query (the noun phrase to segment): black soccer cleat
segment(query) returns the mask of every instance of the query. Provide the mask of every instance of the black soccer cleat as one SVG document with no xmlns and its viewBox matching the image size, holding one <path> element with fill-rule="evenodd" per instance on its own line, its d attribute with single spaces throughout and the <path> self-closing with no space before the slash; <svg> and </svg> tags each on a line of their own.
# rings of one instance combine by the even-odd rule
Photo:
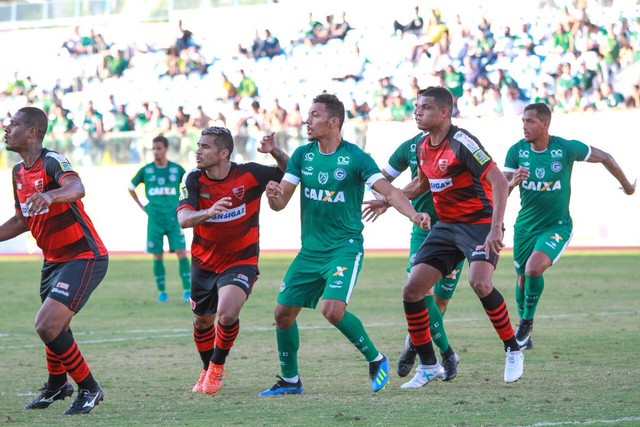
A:
<svg viewBox="0 0 640 427">
<path fill-rule="evenodd" d="M 24 408 L 27 409 L 43 409 L 49 407 L 55 400 L 62 400 L 72 395 L 74 391 L 73 386 L 68 382 L 56 389 L 50 389 L 46 382 L 40 390 L 40 393 L 38 397 L 27 404 Z"/>
<path fill-rule="evenodd" d="M 454 352 L 448 357 L 442 357 L 442 365 L 444 369 L 444 374 L 442 378 L 443 381 L 449 381 L 454 379 L 457 375 L 457 368 L 459 361 L 459 356 Z"/>
<path fill-rule="evenodd" d="M 521 319 L 518 327 L 516 331 L 515 336 L 517 342 L 521 349 L 530 349 L 533 347 L 530 343 L 532 336 L 533 323 L 533 319 L 528 320 L 526 319 Z"/>
<path fill-rule="evenodd" d="M 69 415 L 84 414 L 88 413 L 104 399 L 104 392 L 99 385 L 97 391 L 91 392 L 86 389 L 82 389 L 78 391 L 76 399 L 72 405 L 64 412 L 64 415 Z"/>
<path fill-rule="evenodd" d="M 414 346 L 411 341 L 409 333 L 407 335 L 405 341 L 405 345 L 403 350 L 398 360 L 397 365 L 397 372 L 400 377 L 404 377 L 408 375 L 412 370 L 416 360 L 417 352 Z"/>
</svg>

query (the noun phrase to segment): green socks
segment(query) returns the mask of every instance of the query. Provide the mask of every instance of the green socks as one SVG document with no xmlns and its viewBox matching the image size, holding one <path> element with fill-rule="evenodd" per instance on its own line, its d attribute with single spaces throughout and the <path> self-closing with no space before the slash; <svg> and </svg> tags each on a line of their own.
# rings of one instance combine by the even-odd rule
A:
<svg viewBox="0 0 640 427">
<path fill-rule="evenodd" d="M 373 361 L 378 355 L 378 351 L 366 332 L 362 323 L 357 317 L 350 312 L 346 311 L 342 319 L 335 325 L 349 340 L 364 356 L 368 362 Z"/>
<path fill-rule="evenodd" d="M 430 326 L 432 339 L 441 352 L 442 353 L 446 352 L 449 348 L 448 338 L 443 323 L 443 316 L 439 308 L 435 302 L 435 299 L 433 295 L 426 295 L 425 300 L 429 314 L 430 322 Z"/>
<path fill-rule="evenodd" d="M 299 347 L 299 335 L 297 323 L 295 321 L 291 327 L 282 330 L 276 329 L 277 345 L 282 374 L 283 378 L 292 378 L 298 375 L 298 367 L 297 354 Z"/>
<path fill-rule="evenodd" d="M 529 276 L 525 276 L 524 309 L 521 318 L 527 319 L 529 320 L 534 318 L 534 317 L 539 300 L 544 288 L 544 280 L 543 276 L 533 277 Z"/>
<path fill-rule="evenodd" d="M 191 286 L 191 276 L 189 259 L 187 257 L 179 259 L 179 272 L 182 282 L 183 291 L 190 290 Z"/>
<path fill-rule="evenodd" d="M 159 292 L 165 292 L 166 288 L 166 273 L 164 265 L 163 260 L 153 259 L 153 273 L 155 277 L 156 284 Z"/>
</svg>

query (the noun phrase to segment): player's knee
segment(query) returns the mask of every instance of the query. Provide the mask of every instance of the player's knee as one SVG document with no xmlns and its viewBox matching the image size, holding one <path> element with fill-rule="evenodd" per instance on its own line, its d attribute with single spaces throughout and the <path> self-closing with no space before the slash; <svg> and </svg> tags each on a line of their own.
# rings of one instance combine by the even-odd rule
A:
<svg viewBox="0 0 640 427">
<path fill-rule="evenodd" d="M 283 308 L 283 306 L 278 305 L 274 312 L 275 324 L 276 322 L 276 328 L 280 330 L 287 329 L 292 326 L 295 321 L 296 316 L 287 310 Z"/>
<path fill-rule="evenodd" d="M 424 298 L 427 292 L 421 291 L 420 287 L 415 284 L 415 282 L 409 281 L 403 286 L 402 296 L 404 301 L 411 302 L 415 302 L 420 300 Z"/>
<path fill-rule="evenodd" d="M 478 297 L 482 298 L 488 295 L 493 289 L 493 285 L 491 282 L 481 281 L 470 280 L 470 285 Z"/>
<path fill-rule="evenodd" d="M 193 322 L 194 328 L 200 330 L 204 330 L 210 328 L 214 323 L 214 319 L 211 320 L 200 316 L 195 316 Z"/>
<path fill-rule="evenodd" d="M 534 277 L 538 277 L 542 276 L 545 270 L 545 267 L 541 266 L 535 266 L 537 265 L 531 266 L 527 265 L 525 271 L 525 276 Z"/>
<path fill-rule="evenodd" d="M 38 335 L 44 343 L 48 343 L 52 341 L 60 334 L 61 330 L 60 328 L 55 327 L 48 322 L 44 318 L 43 320 L 37 321 L 35 325 L 35 328 Z"/>
<path fill-rule="evenodd" d="M 323 316 L 333 325 L 337 324 L 341 321 L 344 316 L 344 310 L 340 308 L 333 306 L 322 306 L 322 312 Z"/>
<path fill-rule="evenodd" d="M 218 315 L 218 322 L 224 325 L 231 325 L 237 321 L 238 317 L 237 313 L 219 312 Z"/>
</svg>

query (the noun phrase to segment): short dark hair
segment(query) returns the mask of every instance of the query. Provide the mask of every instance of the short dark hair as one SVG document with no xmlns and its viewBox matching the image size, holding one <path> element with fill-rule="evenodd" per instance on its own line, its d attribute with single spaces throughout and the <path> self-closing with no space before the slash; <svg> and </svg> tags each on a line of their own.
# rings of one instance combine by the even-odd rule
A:
<svg viewBox="0 0 640 427">
<path fill-rule="evenodd" d="M 169 144 L 169 142 L 167 138 L 162 135 L 158 135 L 152 139 L 152 143 L 159 142 L 163 144 L 165 148 L 168 148 Z"/>
<path fill-rule="evenodd" d="M 17 111 L 23 113 L 23 122 L 28 126 L 36 127 L 36 129 L 41 140 L 43 140 L 48 128 L 48 119 L 46 113 L 42 110 L 38 108 L 34 107 L 23 107 Z"/>
<path fill-rule="evenodd" d="M 440 108 L 447 108 L 451 116 L 453 110 L 453 97 L 450 91 L 446 87 L 440 86 L 429 86 L 428 88 L 422 89 L 417 92 L 417 97 L 432 97 Z"/>
<path fill-rule="evenodd" d="M 214 143 L 219 150 L 225 149 L 229 150 L 229 156 L 233 151 L 234 145 L 233 138 L 230 131 L 224 127 L 215 126 L 211 127 L 207 127 L 201 131 L 201 135 L 209 135 L 214 136 Z"/>
<path fill-rule="evenodd" d="M 538 119 L 545 121 L 551 121 L 552 113 L 551 109 L 547 104 L 540 102 L 530 104 L 525 107 L 524 111 L 535 111 Z"/>
<path fill-rule="evenodd" d="M 339 128 L 341 129 L 343 125 L 345 118 L 345 109 L 344 105 L 338 98 L 338 97 L 332 94 L 323 93 L 317 96 L 313 99 L 313 103 L 320 103 L 324 104 L 326 109 L 329 114 L 330 118 L 337 117 L 339 120 Z"/>
</svg>

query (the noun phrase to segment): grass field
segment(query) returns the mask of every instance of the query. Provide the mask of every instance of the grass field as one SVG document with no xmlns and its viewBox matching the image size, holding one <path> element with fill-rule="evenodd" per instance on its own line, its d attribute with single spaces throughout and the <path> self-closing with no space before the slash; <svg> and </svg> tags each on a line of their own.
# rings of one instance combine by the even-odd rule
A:
<svg viewBox="0 0 640 427">
<path fill-rule="evenodd" d="M 46 378 L 43 347 L 32 326 L 38 307 L 39 258 L 0 258 L 1 319 L 0 334 L 0 425 L 99 425 L 112 426 L 153 425 L 270 426 L 274 425 L 437 426 L 517 425 L 530 426 L 583 425 L 640 425 L 640 287 L 640 251 L 594 253 L 570 252 L 545 275 L 546 287 L 536 316 L 534 350 L 526 353 L 524 379 L 508 386 L 503 383 L 504 354 L 499 339 L 466 281 L 466 270 L 445 318 L 450 342 L 461 358 L 457 379 L 447 383 L 437 382 L 416 390 L 400 390 L 403 380 L 395 374 L 395 365 L 406 333 L 400 290 L 404 280 L 405 256 L 399 255 L 368 254 L 349 310 L 361 317 L 378 348 L 389 356 L 394 370 L 387 388 L 374 395 L 369 389 L 367 364 L 346 339 L 325 321 L 319 310 L 303 310 L 299 319 L 301 339 L 299 362 L 305 390 L 302 396 L 258 397 L 258 392 L 271 386 L 279 373 L 272 314 L 278 287 L 291 255 L 266 254 L 261 259 L 262 274 L 241 315 L 241 332 L 225 366 L 228 371 L 222 390 L 214 397 L 189 392 L 202 367 L 191 334 L 191 315 L 188 305 L 180 301 L 176 260 L 167 258 L 169 303 L 156 304 L 149 256 L 113 256 L 107 277 L 72 324 L 76 340 L 106 393 L 105 400 L 88 416 L 66 417 L 61 414 L 72 401 L 56 402 L 46 410 L 25 411 L 22 406 L 32 398 Z M 504 255 L 495 274 L 495 283 L 507 300 L 514 325 L 517 321 L 513 292 L 514 274 L 510 254 Z"/>
</svg>

